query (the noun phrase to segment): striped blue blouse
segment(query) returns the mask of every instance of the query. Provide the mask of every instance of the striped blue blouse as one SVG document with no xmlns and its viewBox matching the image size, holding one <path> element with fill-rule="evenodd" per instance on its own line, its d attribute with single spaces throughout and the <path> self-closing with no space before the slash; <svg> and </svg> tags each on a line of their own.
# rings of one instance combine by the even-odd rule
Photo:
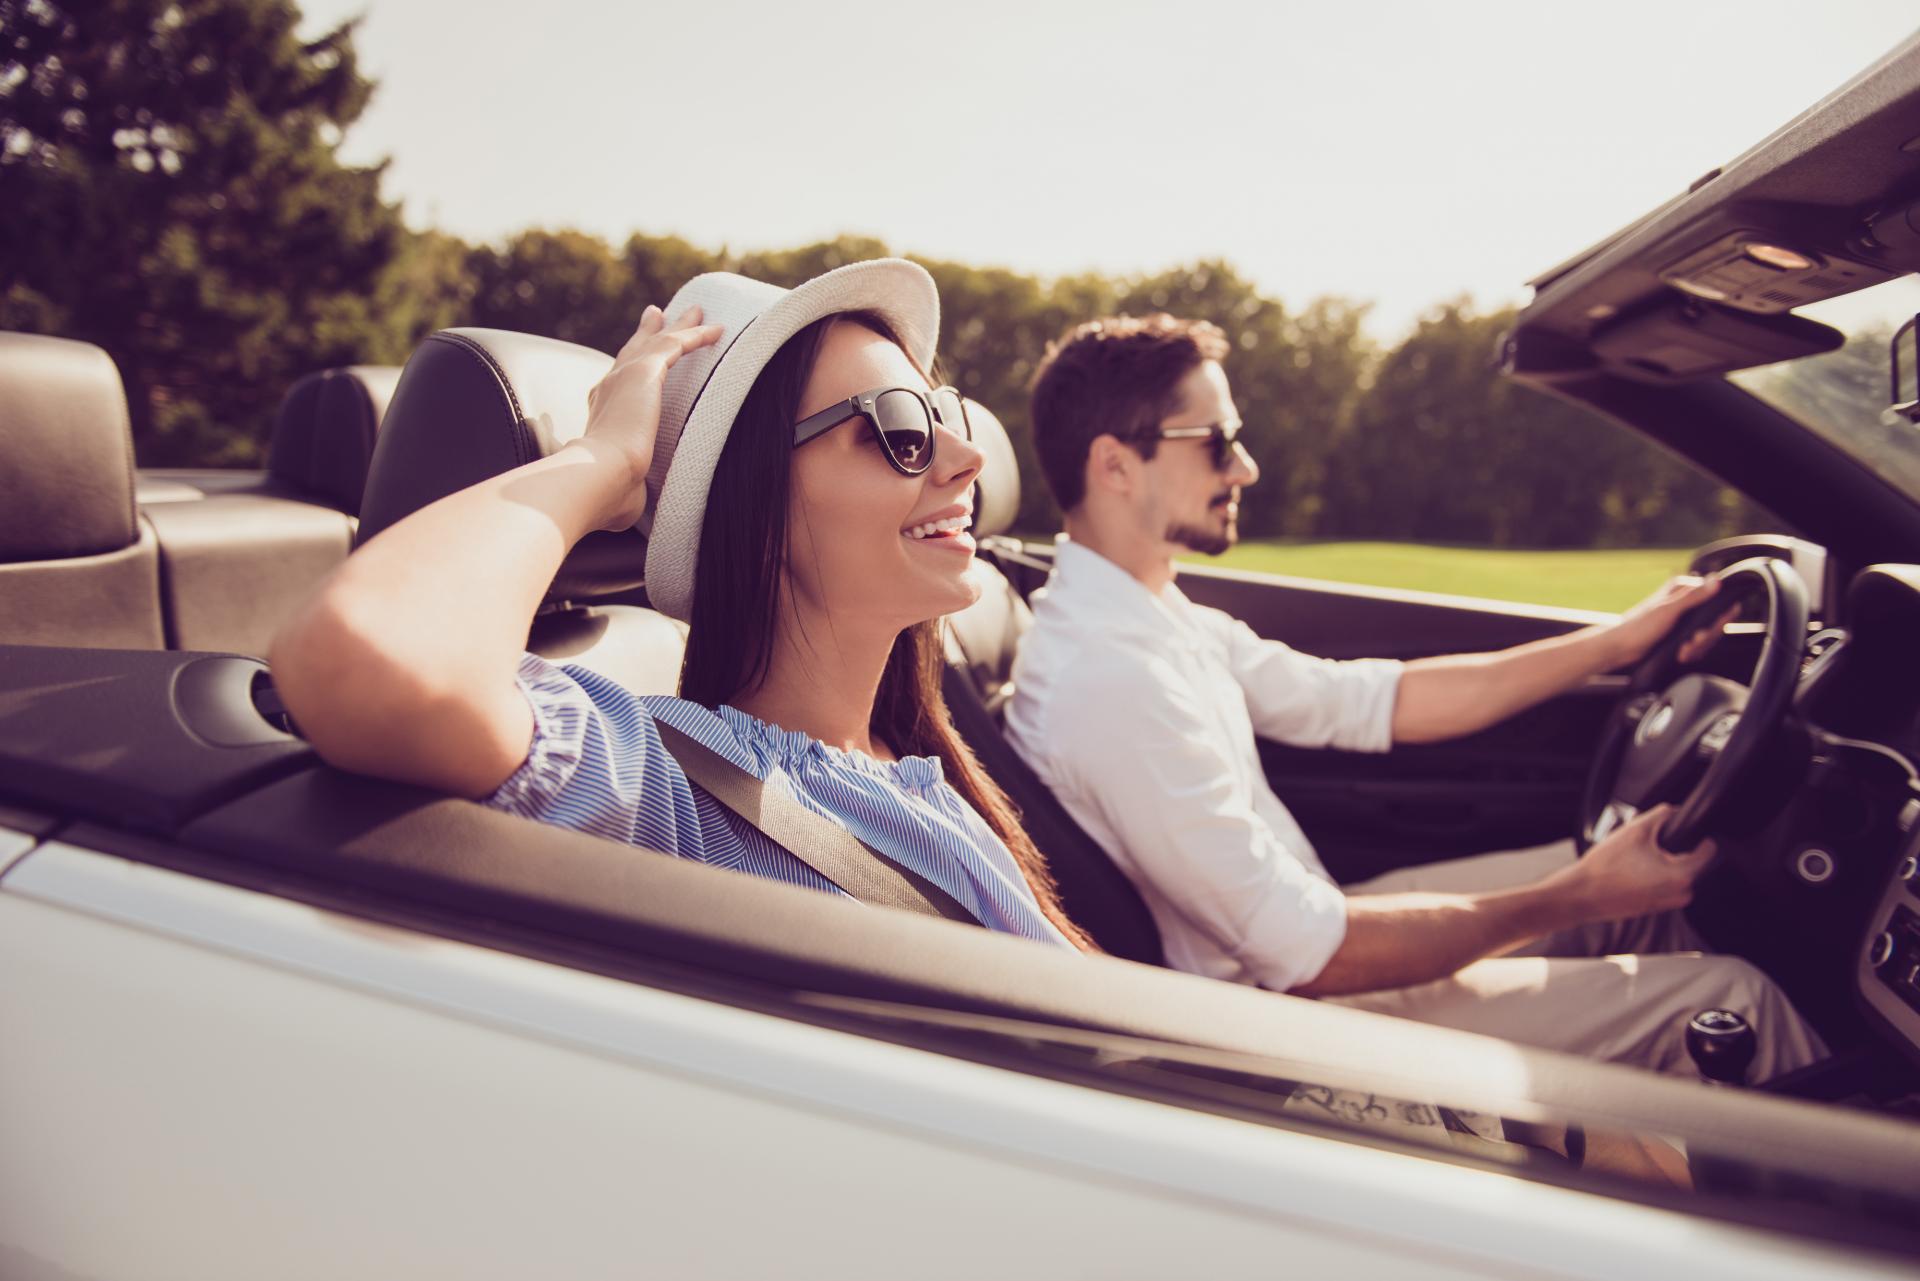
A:
<svg viewBox="0 0 1920 1281">
<path fill-rule="evenodd" d="M 723 705 L 716 710 L 672 696 L 640 696 L 585 668 L 555 665 L 529 653 L 522 658 L 516 679 L 533 709 L 535 727 L 528 758 L 486 801 L 493 808 L 702 862 L 844 896 L 841 889 L 690 783 L 661 740 L 654 721 L 670 724 L 758 778 L 782 784 L 802 805 L 840 825 L 885 855 L 937 884 L 989 928 L 1072 947 L 1044 915 L 1007 848 L 962 797 L 946 784 L 938 757 L 907 757 L 893 763 L 834 748 Z"/>
</svg>

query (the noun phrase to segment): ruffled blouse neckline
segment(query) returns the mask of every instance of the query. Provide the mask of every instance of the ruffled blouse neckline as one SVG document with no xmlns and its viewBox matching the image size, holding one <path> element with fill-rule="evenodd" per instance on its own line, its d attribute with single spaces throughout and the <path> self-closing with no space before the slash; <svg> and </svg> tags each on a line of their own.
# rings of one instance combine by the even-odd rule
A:
<svg viewBox="0 0 1920 1281">
<path fill-rule="evenodd" d="M 895 761 L 882 761 L 866 753 L 828 745 L 801 731 L 787 730 L 729 705 L 721 704 L 714 710 L 740 740 L 760 746 L 771 759 L 790 771 L 818 763 L 837 765 L 890 780 L 904 786 L 929 787 L 944 781 L 942 761 L 935 756 L 904 756 Z"/>
</svg>

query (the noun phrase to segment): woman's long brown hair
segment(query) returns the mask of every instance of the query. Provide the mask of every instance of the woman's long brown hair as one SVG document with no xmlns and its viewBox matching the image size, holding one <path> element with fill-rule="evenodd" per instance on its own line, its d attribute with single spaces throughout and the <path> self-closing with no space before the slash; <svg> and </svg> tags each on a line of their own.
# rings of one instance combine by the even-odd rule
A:
<svg viewBox="0 0 1920 1281">
<path fill-rule="evenodd" d="M 824 336 L 835 320 L 853 321 L 904 347 L 885 320 L 870 312 L 849 312 L 816 321 L 787 341 L 762 371 L 737 414 L 715 470 L 700 541 L 690 633 L 681 678 L 682 697 L 716 707 L 758 684 L 767 674 L 779 621 L 786 562 L 793 425 Z M 879 685 L 869 731 L 898 754 L 938 757 L 947 781 L 1009 849 L 1046 917 L 1083 950 L 1099 950 L 1087 934 L 1066 916 L 1044 858 L 1020 825 L 1018 812 L 954 728 L 941 691 L 942 653 L 938 620 L 929 620 L 903 630 L 895 641 Z"/>
</svg>

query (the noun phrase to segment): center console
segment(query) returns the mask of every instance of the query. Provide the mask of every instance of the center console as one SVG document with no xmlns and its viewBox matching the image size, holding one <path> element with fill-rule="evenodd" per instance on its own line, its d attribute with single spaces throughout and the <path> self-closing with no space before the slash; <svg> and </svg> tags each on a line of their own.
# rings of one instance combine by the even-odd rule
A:
<svg viewBox="0 0 1920 1281">
<path fill-rule="evenodd" d="M 1886 1030 L 1914 1058 L 1920 1061 L 1920 826 L 1916 827 L 1895 865 L 1866 930 L 1856 965 L 1857 988 L 1869 1016 Z"/>
</svg>

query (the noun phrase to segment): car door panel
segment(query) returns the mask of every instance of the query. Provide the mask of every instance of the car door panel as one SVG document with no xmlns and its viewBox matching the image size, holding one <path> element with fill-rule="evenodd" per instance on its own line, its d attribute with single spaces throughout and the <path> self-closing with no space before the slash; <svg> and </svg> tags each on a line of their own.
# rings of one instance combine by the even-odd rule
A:
<svg viewBox="0 0 1920 1281">
<path fill-rule="evenodd" d="M 1478 733 L 1445 743 L 1401 746 L 1384 755 L 1298 748 L 1264 740 L 1259 747 L 1268 778 L 1301 823 L 1335 877 L 1348 884 L 1400 867 L 1489 850 L 1517 848 L 1563 839 L 1572 834 L 1587 766 L 1608 711 L 1624 687 L 1623 679 L 1606 675 Z M 1179 584 L 1189 599 L 1236 615 L 1264 637 L 1331 658 L 1386 657 L 1409 659 L 1442 654 L 1497 650 L 1574 631 L 1610 615 L 1231 571 L 1208 566 L 1183 566 Z"/>
</svg>

